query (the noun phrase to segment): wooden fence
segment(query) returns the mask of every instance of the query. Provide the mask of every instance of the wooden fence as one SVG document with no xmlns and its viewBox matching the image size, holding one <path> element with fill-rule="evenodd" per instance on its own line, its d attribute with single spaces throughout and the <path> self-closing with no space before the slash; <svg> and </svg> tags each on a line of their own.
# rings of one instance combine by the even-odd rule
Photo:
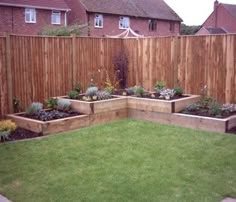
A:
<svg viewBox="0 0 236 202">
<path fill-rule="evenodd" d="M 178 84 L 183 87 L 186 93 L 199 94 L 202 87 L 207 84 L 209 95 L 214 96 L 219 102 L 236 102 L 236 35 L 166 37 L 154 38 L 132 39 L 120 39 L 69 37 L 50 37 L 28 36 L 7 35 L 4 37 L 0 37 L 0 115 L 4 115 L 13 111 L 13 107 L 12 102 L 14 98 L 19 98 L 23 109 L 33 101 L 44 101 L 47 97 L 65 95 L 79 81 L 85 89 L 90 81 L 91 77 L 95 75 L 96 82 L 101 86 L 104 81 L 104 69 L 108 70 L 112 76 L 114 74 L 113 59 L 119 51 L 125 51 L 129 60 L 128 73 L 128 85 L 142 84 L 146 89 L 151 90 L 156 81 L 165 80 L 170 88 Z"/>
</svg>

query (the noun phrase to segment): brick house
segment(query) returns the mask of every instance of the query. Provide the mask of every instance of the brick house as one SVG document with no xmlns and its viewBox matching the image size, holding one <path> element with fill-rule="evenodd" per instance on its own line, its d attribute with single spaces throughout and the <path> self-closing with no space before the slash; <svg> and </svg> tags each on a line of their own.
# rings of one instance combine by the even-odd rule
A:
<svg viewBox="0 0 236 202">
<path fill-rule="evenodd" d="M 68 14 L 68 22 L 73 23 L 88 24 L 89 29 L 85 35 L 92 36 L 103 36 L 108 35 L 112 36 L 117 35 L 121 33 L 129 27 L 137 33 L 141 35 L 148 36 L 161 36 L 178 35 L 180 32 L 180 24 L 182 20 L 163 0 L 95 0 L 65 0 L 71 10 Z"/>
<path fill-rule="evenodd" d="M 219 3 L 217 0 L 214 3 L 214 10 L 203 24 L 201 29 L 195 34 L 197 35 L 218 34 L 232 33 L 236 33 L 236 5 Z"/>
<path fill-rule="evenodd" d="M 38 34 L 43 28 L 51 26 L 52 27 L 56 27 L 64 25 L 67 25 L 67 12 L 70 10 L 66 3 L 62 0 L 4 0 L 0 0 L 0 33 L 7 32 L 18 34 Z"/>
</svg>

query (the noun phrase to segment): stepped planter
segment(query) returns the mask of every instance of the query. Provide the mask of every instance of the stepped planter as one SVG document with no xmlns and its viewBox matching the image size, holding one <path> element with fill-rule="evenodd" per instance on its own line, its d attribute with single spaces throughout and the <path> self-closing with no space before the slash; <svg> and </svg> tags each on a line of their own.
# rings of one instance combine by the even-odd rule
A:
<svg viewBox="0 0 236 202">
<path fill-rule="evenodd" d="M 57 133 L 64 132 L 77 129 L 88 126 L 89 124 L 89 116 L 87 115 L 80 115 L 69 117 L 47 121 L 42 121 L 25 117 L 23 115 L 26 113 L 19 113 L 15 114 L 11 114 L 7 116 L 8 118 L 12 120 L 16 123 L 18 127 L 26 129 L 36 133 L 40 133 L 43 135 L 47 135 Z"/>
<path fill-rule="evenodd" d="M 128 109 L 141 110 L 149 112 L 157 112 L 172 113 L 179 112 L 184 109 L 187 105 L 194 103 L 200 100 L 200 95 L 186 95 L 182 98 L 170 100 L 154 99 L 130 96 L 128 98 Z"/>
<path fill-rule="evenodd" d="M 70 100 L 72 109 L 80 112 L 86 114 L 93 114 L 106 113 L 110 111 L 117 111 L 125 109 L 127 109 L 127 101 L 126 97 L 113 96 L 111 99 L 95 101 L 85 101 L 81 100 L 69 99 L 69 98 L 65 96 L 63 97 L 58 97 L 58 99 L 68 99 Z"/>
</svg>

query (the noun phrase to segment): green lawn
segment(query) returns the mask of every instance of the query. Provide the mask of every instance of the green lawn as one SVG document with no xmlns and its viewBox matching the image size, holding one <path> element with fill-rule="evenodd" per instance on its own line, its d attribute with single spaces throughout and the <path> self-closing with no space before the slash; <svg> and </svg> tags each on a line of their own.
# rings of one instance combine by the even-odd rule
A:
<svg viewBox="0 0 236 202">
<path fill-rule="evenodd" d="M 38 140 L 0 145 L 0 192 L 15 202 L 46 202 L 50 201 L 61 202 L 81 201 L 112 202 L 140 201 L 149 202 L 156 201 L 165 202 L 217 202 L 226 196 L 236 197 L 236 136 L 197 131 L 176 127 L 131 120 L 123 120 L 121 121 L 79 130 Z"/>
</svg>

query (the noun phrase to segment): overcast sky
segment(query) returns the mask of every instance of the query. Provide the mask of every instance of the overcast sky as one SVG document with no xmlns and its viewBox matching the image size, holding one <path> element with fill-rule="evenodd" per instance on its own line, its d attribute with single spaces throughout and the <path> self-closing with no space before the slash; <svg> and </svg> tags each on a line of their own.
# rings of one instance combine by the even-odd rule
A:
<svg viewBox="0 0 236 202">
<path fill-rule="evenodd" d="M 211 13 L 213 10 L 214 0 L 164 0 L 183 20 L 185 24 L 190 25 L 201 25 L 207 18 Z M 236 4 L 236 0 L 219 0 L 220 3 Z"/>
</svg>

